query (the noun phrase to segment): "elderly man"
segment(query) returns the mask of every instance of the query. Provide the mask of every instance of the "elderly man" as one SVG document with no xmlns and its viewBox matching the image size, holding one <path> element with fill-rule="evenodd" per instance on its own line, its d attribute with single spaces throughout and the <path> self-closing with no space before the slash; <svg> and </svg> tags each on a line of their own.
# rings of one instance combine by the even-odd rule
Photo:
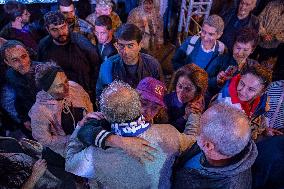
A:
<svg viewBox="0 0 284 189">
<path fill-rule="evenodd" d="M 233 8 L 222 15 L 221 15 L 224 20 L 225 25 L 224 32 L 220 40 L 221 41 L 225 44 L 229 51 L 232 51 L 234 42 L 236 36 L 239 32 L 239 30 L 248 27 L 255 29 L 258 33 L 259 27 L 259 23 L 258 18 L 251 14 L 256 5 L 257 0 L 241 0 L 238 7 L 237 8 Z"/>
<path fill-rule="evenodd" d="M 48 61 L 52 60 L 56 62 L 64 71 L 68 79 L 76 82 L 82 86 L 88 93 L 93 101 L 94 103 L 95 90 L 95 86 L 99 69 L 100 62 L 95 46 L 93 46 L 91 42 L 82 35 L 78 33 L 70 32 L 67 23 L 63 14 L 59 12 L 51 11 L 45 14 L 44 19 L 46 30 L 48 31 L 49 35 L 42 39 L 39 44 L 38 59 L 41 61 Z"/>
<path fill-rule="evenodd" d="M 70 31 L 75 32 L 77 32 L 83 35 L 87 38 L 95 45 L 96 43 L 95 37 L 92 32 L 92 26 L 87 22 L 86 21 L 79 18 L 75 15 L 75 11 L 74 2 L 73 4 L 72 0 L 59 0 L 58 3 L 59 7 L 59 11 L 64 15 L 68 24 Z"/>
<path fill-rule="evenodd" d="M 88 135 L 95 137 L 94 144 L 102 138 L 106 136 L 110 133 L 124 137 L 137 137 L 145 139 L 149 141 L 157 150 L 153 153 L 155 157 L 152 161 L 146 160 L 142 164 L 138 161 L 121 150 L 117 148 L 109 148 L 105 150 L 92 146 L 84 146 L 84 144 L 88 144 L 86 136 L 81 134 L 81 129 L 86 130 L 83 128 L 93 124 L 89 123 L 81 128 L 78 125 L 72 136 L 67 150 L 66 165 L 66 170 L 74 174 L 99 181 L 104 187 L 119 188 L 170 188 L 171 185 L 170 180 L 172 166 L 176 156 L 183 150 L 192 144 L 192 138 L 178 132 L 175 128 L 170 125 L 165 124 L 157 125 L 146 122 L 141 114 L 141 105 L 138 93 L 126 83 L 115 81 L 106 88 L 102 94 L 100 102 L 101 110 L 107 121 L 111 122 L 111 132 L 100 133 L 97 137 L 92 133 L 87 132 Z M 143 156 L 148 156 L 146 150 Z M 94 124 L 99 124 L 96 120 Z"/>
<path fill-rule="evenodd" d="M 110 17 L 112 20 L 112 27 L 114 31 L 119 27 L 122 23 L 119 16 L 113 11 L 112 12 L 112 8 L 113 4 L 111 0 L 95 0 L 96 2 L 95 12 L 89 15 L 86 19 L 86 21 L 87 21 L 94 26 L 95 25 L 95 21 L 99 16 L 104 15 L 110 16 Z"/>
<path fill-rule="evenodd" d="M 201 31 L 200 36 L 194 36 L 187 38 L 183 44 L 177 49 L 173 58 L 172 63 L 175 70 L 176 70 L 185 65 L 193 62 L 200 67 L 207 71 L 207 69 L 215 58 L 224 53 L 225 47 L 223 43 L 217 40 L 222 36 L 224 27 L 224 23 L 221 17 L 214 15 L 210 15 L 204 22 Z"/>
<path fill-rule="evenodd" d="M 251 171 L 250 169 L 257 156 L 257 147 L 251 139 L 251 134 L 249 125 L 249 121 L 245 115 L 237 109 L 221 104 L 216 104 L 208 109 L 201 117 L 200 128 L 200 132 L 195 145 L 180 157 L 175 174 L 174 181 L 174 188 L 184 189 L 195 188 L 219 188 L 242 189 L 251 188 Z"/>
<path fill-rule="evenodd" d="M 37 90 L 35 86 L 34 76 L 35 66 L 39 63 L 35 62 L 31 62 L 30 57 L 26 48 L 21 42 L 13 40 L 9 40 L 5 42 L 1 48 L 1 56 L 3 59 L 5 64 L 10 67 L 6 70 L 6 77 L 7 84 L 15 93 L 15 109 L 21 124 L 25 125 L 25 129 L 31 130 L 30 125 L 30 119 L 28 116 L 28 112 L 32 106 L 35 101 Z M 11 110 L 11 104 L 10 107 Z"/>
<path fill-rule="evenodd" d="M 98 53 L 102 61 L 103 60 L 104 61 L 110 57 L 118 53 L 114 45 L 115 39 L 114 41 L 112 25 L 112 21 L 110 17 L 105 15 L 100 15 L 95 21 L 95 23 L 94 32 L 97 38 L 98 44 L 97 42 L 97 47 Z"/>
<path fill-rule="evenodd" d="M 100 95 L 103 88 L 114 80 L 118 79 L 123 81 L 129 84 L 134 88 L 136 88 L 138 84 L 143 78 L 148 77 L 152 77 L 159 80 L 163 80 L 163 76 L 161 67 L 158 61 L 154 58 L 148 54 L 140 53 L 141 47 L 142 34 L 138 27 L 132 24 L 125 24 L 119 27 L 115 35 L 116 41 L 115 45 L 118 51 L 118 55 L 116 55 L 106 60 L 101 66 L 98 81 L 96 86 L 97 94 L 97 98 L 99 94 Z"/>
</svg>

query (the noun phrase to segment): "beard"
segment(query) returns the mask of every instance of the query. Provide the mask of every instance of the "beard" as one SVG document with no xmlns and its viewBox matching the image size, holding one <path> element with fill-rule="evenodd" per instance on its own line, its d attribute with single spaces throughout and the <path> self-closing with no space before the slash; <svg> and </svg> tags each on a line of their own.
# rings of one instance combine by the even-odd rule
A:
<svg viewBox="0 0 284 189">
<path fill-rule="evenodd" d="M 58 43 L 65 43 L 69 41 L 69 35 L 61 35 L 55 38 L 53 39 Z"/>
</svg>

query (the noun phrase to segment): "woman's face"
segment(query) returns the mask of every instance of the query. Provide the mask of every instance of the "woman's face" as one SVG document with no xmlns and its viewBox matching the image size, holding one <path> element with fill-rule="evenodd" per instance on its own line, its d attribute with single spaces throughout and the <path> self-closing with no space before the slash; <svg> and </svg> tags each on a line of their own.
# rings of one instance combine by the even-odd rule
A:
<svg viewBox="0 0 284 189">
<path fill-rule="evenodd" d="M 176 91 L 179 102 L 184 103 L 190 102 L 191 101 L 195 98 L 196 92 L 197 91 L 196 87 L 190 79 L 186 76 L 180 76 L 177 83 L 176 87 Z"/>
<path fill-rule="evenodd" d="M 60 100 L 64 98 L 68 95 L 69 89 L 68 84 L 68 80 L 64 72 L 58 72 L 51 86 L 47 92 L 53 96 L 55 100 Z"/>
<path fill-rule="evenodd" d="M 261 96 L 264 89 L 264 86 L 260 78 L 250 73 L 248 73 L 246 74 L 241 76 L 241 78 L 237 86 L 237 93 L 238 97 L 241 101 L 246 102 L 254 100 L 256 97 Z"/>
<path fill-rule="evenodd" d="M 146 121 L 152 121 L 156 115 L 157 115 L 160 110 L 161 110 L 162 106 L 154 102 L 150 101 L 142 96 L 140 98 L 142 109 L 142 115 L 145 117 Z"/>
</svg>

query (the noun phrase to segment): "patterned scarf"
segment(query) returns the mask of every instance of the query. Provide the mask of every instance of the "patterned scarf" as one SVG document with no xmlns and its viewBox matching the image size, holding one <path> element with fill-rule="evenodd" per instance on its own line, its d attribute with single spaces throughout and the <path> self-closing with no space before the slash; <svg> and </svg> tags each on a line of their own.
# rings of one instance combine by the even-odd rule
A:
<svg viewBox="0 0 284 189">
<path fill-rule="evenodd" d="M 142 115 L 136 120 L 138 121 L 133 121 L 122 123 L 112 123 L 111 126 L 111 131 L 117 135 L 125 137 L 135 137 L 146 131 L 146 130 L 150 128 L 151 124 L 145 121 L 145 119 Z"/>
</svg>

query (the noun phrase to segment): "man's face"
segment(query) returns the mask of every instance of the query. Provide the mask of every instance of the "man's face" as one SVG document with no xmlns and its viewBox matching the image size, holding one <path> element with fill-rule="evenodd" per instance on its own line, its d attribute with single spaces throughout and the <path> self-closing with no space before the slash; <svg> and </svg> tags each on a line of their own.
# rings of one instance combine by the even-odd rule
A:
<svg viewBox="0 0 284 189">
<path fill-rule="evenodd" d="M 51 86 L 47 92 L 53 96 L 55 100 L 60 100 L 68 96 L 69 88 L 68 84 L 68 80 L 64 72 L 58 72 Z"/>
<path fill-rule="evenodd" d="M 47 27 L 47 29 L 49 33 L 52 37 L 53 39 L 59 43 L 66 43 L 68 41 L 69 37 L 69 33 L 67 23 L 62 23 L 64 24 L 56 25 L 52 24 Z"/>
<path fill-rule="evenodd" d="M 111 14 L 112 10 L 113 9 L 109 6 L 103 5 L 97 5 L 95 9 L 95 10 L 97 17 L 102 15 L 106 15 L 109 16 Z"/>
<path fill-rule="evenodd" d="M 63 6 L 59 6 L 59 8 L 60 12 L 64 15 L 68 24 L 73 24 L 75 20 L 75 9 L 73 4 L 67 7 Z"/>
<path fill-rule="evenodd" d="M 30 64 L 31 64 L 29 55 L 26 49 L 23 47 L 19 45 L 15 46 L 17 47 L 10 48 L 6 50 L 5 51 L 5 57 L 4 62 L 11 67 L 16 71 L 22 74 L 25 74 L 29 72 L 30 70 Z"/>
<path fill-rule="evenodd" d="M 124 63 L 129 64 L 136 64 L 137 62 L 138 56 L 139 58 L 139 53 L 141 49 L 141 45 L 135 40 L 127 41 L 121 39 L 117 39 L 119 40 L 115 43 L 115 47 L 116 47 L 119 54 L 122 58 L 124 62 Z"/>
<path fill-rule="evenodd" d="M 256 0 L 241 0 L 239 6 L 238 11 L 238 15 L 244 17 L 248 16 L 253 9 L 255 8 L 256 4 Z"/>
<path fill-rule="evenodd" d="M 202 27 L 200 37 L 201 35 L 201 39 L 202 45 L 203 45 L 205 49 L 210 50 L 208 49 L 212 49 L 216 42 L 216 40 L 220 38 L 222 34 L 218 34 L 216 30 L 217 29 L 206 24 L 205 23 Z"/>
<path fill-rule="evenodd" d="M 260 79 L 256 76 L 252 74 L 248 73 L 249 74 L 242 75 L 242 76 L 237 86 L 237 91 L 238 97 L 241 101 L 245 102 L 249 102 L 253 100 L 257 97 L 261 95 L 264 89 L 264 86 Z"/>
<path fill-rule="evenodd" d="M 107 43 L 110 38 L 111 38 L 112 34 L 112 30 L 108 30 L 105 26 L 95 26 L 94 32 L 97 38 L 99 43 L 102 44 L 103 44 Z"/>
<path fill-rule="evenodd" d="M 22 24 L 26 24 L 29 23 L 30 19 L 30 12 L 29 14 L 28 10 L 24 10 L 24 11 L 21 17 L 20 16 L 21 22 Z"/>
<path fill-rule="evenodd" d="M 244 43 L 239 42 L 235 42 L 234 46 L 233 47 L 233 56 L 235 60 L 239 63 L 246 61 L 246 60 L 253 51 L 252 42 Z"/>
</svg>

